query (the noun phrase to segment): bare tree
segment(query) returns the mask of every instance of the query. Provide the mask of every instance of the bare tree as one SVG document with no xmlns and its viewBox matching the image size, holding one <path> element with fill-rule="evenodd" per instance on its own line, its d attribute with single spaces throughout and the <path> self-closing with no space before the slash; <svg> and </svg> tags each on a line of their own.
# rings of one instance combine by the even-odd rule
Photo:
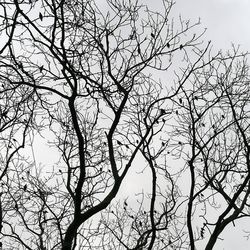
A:
<svg viewBox="0 0 250 250">
<path fill-rule="evenodd" d="M 209 53 L 210 45 L 200 43 L 201 34 L 194 32 L 199 22 L 192 25 L 186 20 L 171 20 L 171 10 L 174 3 L 170 0 L 163 0 L 161 12 L 154 11 L 136 1 L 107 0 L 102 7 L 95 1 L 49 1 L 15 0 L 0 2 L 1 34 L 4 44 L 0 51 L 0 77 L 2 82 L 0 106 L 1 118 L 0 128 L 1 138 L 1 237 L 3 246 L 13 249 L 165 249 L 169 247 L 176 249 L 195 249 L 196 242 L 204 237 L 204 230 L 210 230 L 212 235 L 208 238 L 207 249 L 211 249 L 220 233 L 230 222 L 247 215 L 248 175 L 247 113 L 237 113 L 243 106 L 247 106 L 247 97 L 239 93 L 243 79 L 247 96 L 247 74 L 245 62 L 233 71 L 234 60 L 238 57 L 236 53 L 225 58 L 220 53 L 212 57 Z M 137 176 L 147 176 L 148 191 L 139 193 L 137 206 L 132 206 L 127 199 L 120 201 L 114 200 L 122 186 L 130 181 L 125 179 L 134 170 L 139 158 L 144 171 Z M 49 146 L 57 149 L 51 164 L 44 166 L 35 160 L 39 150 L 37 144 L 44 137 Z M 195 211 L 204 207 L 202 217 L 204 222 L 199 235 L 194 232 Z M 225 206 L 214 223 L 207 216 L 219 203 Z M 188 169 L 192 180 L 185 186 L 191 189 L 187 195 L 185 187 L 179 185 L 187 176 Z M 239 166 L 245 160 L 245 169 Z M 223 116 L 217 116 L 223 109 Z M 180 166 L 173 169 L 172 164 Z"/>
<path fill-rule="evenodd" d="M 176 102 L 179 110 L 178 121 L 176 128 L 174 137 L 179 138 L 183 144 L 182 152 L 180 154 L 186 162 L 185 167 L 189 172 L 190 188 L 188 196 L 187 217 L 187 224 L 190 246 L 191 249 L 195 249 L 196 242 L 205 238 L 207 239 L 204 249 L 213 249 L 215 244 L 223 230 L 231 223 L 235 226 L 235 221 L 245 217 L 249 217 L 249 141 L 248 137 L 249 117 L 248 105 L 249 97 L 249 73 L 246 59 L 246 55 L 238 53 L 238 49 L 234 48 L 231 52 L 220 58 L 212 62 L 198 71 L 194 72 L 191 86 L 182 86 L 182 90 Z M 196 231 L 197 222 L 194 218 L 199 216 L 204 221 Z"/>
</svg>

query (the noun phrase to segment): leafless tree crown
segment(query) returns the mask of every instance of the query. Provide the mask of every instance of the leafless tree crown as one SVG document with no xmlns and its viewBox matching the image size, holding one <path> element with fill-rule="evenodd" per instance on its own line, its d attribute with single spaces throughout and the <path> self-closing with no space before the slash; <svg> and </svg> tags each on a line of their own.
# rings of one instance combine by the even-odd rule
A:
<svg viewBox="0 0 250 250">
<path fill-rule="evenodd" d="M 84 0 L 7 0 L 0 2 L 0 185 L 0 248 L 5 249 L 61 249 L 65 250 L 80 249 L 212 249 L 225 228 L 249 216 L 250 169 L 249 116 L 250 89 L 247 56 L 234 48 L 228 53 L 212 52 L 210 43 L 201 42 L 203 33 L 198 22 L 193 24 L 173 15 L 174 4 L 172 0 L 162 0 L 160 11 L 136 1 L 110 0 L 102 1 Z"/>
</svg>

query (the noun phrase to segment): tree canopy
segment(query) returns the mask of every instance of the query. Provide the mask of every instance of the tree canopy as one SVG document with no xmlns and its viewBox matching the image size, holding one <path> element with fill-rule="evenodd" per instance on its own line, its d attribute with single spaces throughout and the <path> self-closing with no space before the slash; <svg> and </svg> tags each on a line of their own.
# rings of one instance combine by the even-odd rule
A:
<svg viewBox="0 0 250 250">
<path fill-rule="evenodd" d="M 207 250 L 213 249 L 225 228 L 249 217 L 250 167 L 249 117 L 250 87 L 247 56 L 234 47 L 230 52 L 213 52 L 211 42 L 204 42 L 199 20 L 195 23 L 173 16 L 174 1 L 162 0 L 160 10 L 155 10 L 139 1 L 108 0 L 101 2 L 90 0 L 13 0 L 7 0 L 0 3 L 0 81 L 0 236 L 2 249 L 64 249 L 196 249 L 200 247 Z"/>
</svg>

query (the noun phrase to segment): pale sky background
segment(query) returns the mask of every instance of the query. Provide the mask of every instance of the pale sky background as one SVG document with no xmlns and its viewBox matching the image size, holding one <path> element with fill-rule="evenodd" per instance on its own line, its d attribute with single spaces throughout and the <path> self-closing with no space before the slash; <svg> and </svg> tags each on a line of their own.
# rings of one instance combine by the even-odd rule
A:
<svg viewBox="0 0 250 250">
<path fill-rule="evenodd" d="M 201 18 L 201 26 L 207 29 L 206 36 L 208 40 L 212 40 L 212 42 L 217 49 L 230 49 L 232 41 L 236 45 L 241 45 L 242 50 L 246 50 L 250 51 L 250 0 L 176 0 L 176 6 L 174 7 L 174 11 L 181 13 L 183 17 L 189 19 L 193 20 L 197 20 L 197 16 Z"/>
<path fill-rule="evenodd" d="M 226 50 L 230 49 L 232 43 L 241 46 L 242 51 L 250 51 L 250 0 L 176 0 L 176 5 L 174 6 L 172 14 L 175 13 L 176 19 L 180 13 L 184 19 L 189 19 L 195 23 L 201 17 L 201 28 L 207 28 L 206 34 L 203 37 L 205 41 L 211 40 L 215 50 L 220 50 L 218 49 Z M 242 229 L 250 231 L 250 219 L 243 222 L 236 222 L 235 225 L 241 225 L 241 227 L 236 227 L 230 226 L 221 237 L 225 240 L 219 240 L 214 250 L 250 250 L 250 238 L 247 242 Z M 161 0 L 141 0 L 141 3 L 148 4 L 154 7 L 161 6 Z M 101 3 L 102 0 L 96 0 Z M 136 179 L 131 181 L 136 182 Z M 196 249 L 200 250 L 204 249 Z"/>
<path fill-rule="evenodd" d="M 215 51 L 219 50 L 226 51 L 232 49 L 232 42 L 236 47 L 240 44 L 240 50 L 244 52 L 249 51 L 250 53 L 250 0 L 176 0 L 176 5 L 173 7 L 172 14 L 176 19 L 180 13 L 183 19 L 190 20 L 194 23 L 200 18 L 201 22 L 200 29 L 207 29 L 203 39 L 205 41 L 211 40 L 213 47 Z M 213 250 L 250 250 L 250 237 L 248 241 L 243 230 L 250 232 L 250 219 L 243 219 L 235 222 L 236 227 L 230 225 L 220 236 L 221 240 L 218 240 Z M 141 0 L 141 3 L 144 3 L 155 9 L 161 6 L 161 0 Z M 200 248 L 196 250 L 205 250 Z"/>
<path fill-rule="evenodd" d="M 242 51 L 250 51 L 250 0 L 176 0 L 176 4 L 174 10 L 177 14 L 180 13 L 186 19 L 197 20 L 197 16 L 201 18 L 201 26 L 208 29 L 204 37 L 204 39 L 211 40 L 215 49 L 220 50 L 218 49 L 226 50 L 230 49 L 232 43 L 239 45 Z M 240 225 L 242 227 L 236 227 L 230 226 L 221 237 L 225 239 L 218 241 L 214 250 L 250 250 L 250 238 L 248 241 L 244 236 L 242 229 L 250 232 L 250 220 L 243 219 L 244 222 L 238 221 L 235 226 Z M 159 1 L 161 0 L 154 0 L 154 4 Z"/>
<path fill-rule="evenodd" d="M 242 51 L 250 51 L 250 0 L 176 0 L 176 4 L 173 8 L 172 14 L 177 18 L 180 13 L 184 19 L 189 19 L 194 23 L 201 17 L 201 22 L 200 29 L 208 28 L 203 38 L 205 42 L 211 40 L 214 50 L 223 50 L 225 51 L 230 49 L 232 44 L 239 45 Z M 218 240 L 214 249 L 215 250 L 250 250 L 250 238 L 248 241 L 244 235 L 245 235 L 242 230 L 250 231 L 250 219 L 236 222 L 235 223 L 237 227 L 230 226 L 221 236 L 222 240 Z M 151 7 L 156 8 L 161 6 L 161 0 L 142 0 L 139 2 L 147 4 Z M 134 188 L 132 184 L 137 182 L 136 177 L 133 177 L 136 179 L 129 179 L 130 183 L 130 187 L 126 186 L 122 187 L 128 191 Z M 103 4 L 102 0 L 97 0 L 101 6 Z M 200 250 L 204 249 L 196 249 Z"/>
</svg>

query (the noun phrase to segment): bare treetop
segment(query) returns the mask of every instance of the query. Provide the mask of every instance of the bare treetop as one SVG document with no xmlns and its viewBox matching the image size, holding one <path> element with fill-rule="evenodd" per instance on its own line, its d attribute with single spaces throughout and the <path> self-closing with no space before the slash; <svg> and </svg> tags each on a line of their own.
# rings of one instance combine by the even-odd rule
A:
<svg viewBox="0 0 250 250">
<path fill-rule="evenodd" d="M 95 1 L 16 0 L 0 2 L 0 35 L 2 43 L 0 50 L 0 169 L 1 191 L 0 202 L 1 246 L 5 249 L 149 249 L 194 249 L 198 246 L 211 250 L 222 232 L 231 222 L 248 215 L 249 174 L 248 105 L 249 79 L 246 58 L 235 49 L 229 54 L 213 54 L 209 43 L 202 42 L 203 31 L 198 33 L 199 22 L 192 24 L 180 17 L 172 18 L 173 1 L 164 0 L 160 11 L 155 11 L 137 1 L 108 0 L 102 5 Z M 126 197 L 122 196 L 121 188 L 131 184 L 131 175 L 136 176 L 134 185 L 143 191 L 130 193 Z M 48 150 L 44 152 L 37 146 L 43 141 Z M 44 161 L 38 162 L 37 155 Z M 51 164 L 44 163 L 50 158 Z"/>
</svg>

